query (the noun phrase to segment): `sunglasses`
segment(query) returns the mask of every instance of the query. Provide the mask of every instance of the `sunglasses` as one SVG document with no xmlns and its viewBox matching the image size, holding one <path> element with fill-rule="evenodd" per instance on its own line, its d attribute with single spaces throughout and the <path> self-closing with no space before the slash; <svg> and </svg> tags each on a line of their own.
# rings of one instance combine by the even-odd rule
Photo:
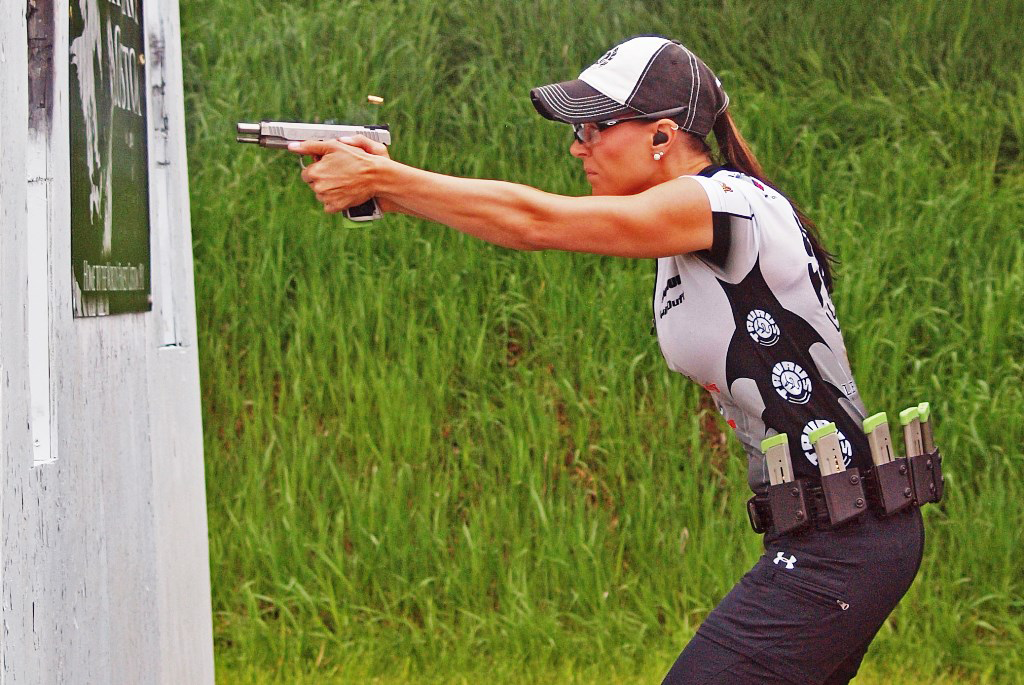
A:
<svg viewBox="0 0 1024 685">
<path fill-rule="evenodd" d="M 599 142 L 601 132 L 619 123 L 630 121 L 652 121 L 677 115 L 687 110 L 689 106 L 683 106 L 657 112 L 630 117 L 607 120 L 599 122 L 589 122 L 572 125 L 575 140 L 584 145 L 593 145 Z"/>
</svg>

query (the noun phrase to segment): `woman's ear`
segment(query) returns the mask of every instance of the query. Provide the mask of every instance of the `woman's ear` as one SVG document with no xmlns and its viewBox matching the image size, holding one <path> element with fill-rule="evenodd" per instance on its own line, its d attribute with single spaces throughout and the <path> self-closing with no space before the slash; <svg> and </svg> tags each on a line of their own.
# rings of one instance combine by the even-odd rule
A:
<svg viewBox="0 0 1024 685">
<path fill-rule="evenodd" d="M 674 122 L 667 119 L 662 119 L 657 122 L 657 129 L 653 136 L 653 146 L 662 145 L 669 142 L 670 138 L 669 130 L 674 131 L 679 131 L 679 126 Z"/>
</svg>

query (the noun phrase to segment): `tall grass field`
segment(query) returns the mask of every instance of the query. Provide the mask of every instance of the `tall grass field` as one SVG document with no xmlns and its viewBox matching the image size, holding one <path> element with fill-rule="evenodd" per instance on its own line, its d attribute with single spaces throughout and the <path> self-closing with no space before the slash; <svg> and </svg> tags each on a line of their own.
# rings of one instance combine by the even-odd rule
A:
<svg viewBox="0 0 1024 685">
<path fill-rule="evenodd" d="M 740 447 L 695 384 L 668 371 L 650 329 L 653 262 L 553 252 L 514 253 L 428 222 L 398 216 L 358 227 L 323 214 L 288 153 L 235 144 L 234 123 L 268 119 L 392 124 L 394 158 L 435 171 L 515 181 L 571 196 L 589 193 L 580 164 L 569 155 L 570 130 L 538 117 L 528 99 L 530 87 L 570 78 L 628 35 L 658 33 L 683 40 L 719 74 L 732 100 L 732 113 L 772 178 L 818 222 L 826 245 L 841 257 L 834 296 L 856 377 L 869 410 L 895 413 L 912 403 L 930 400 L 948 475 L 946 500 L 924 509 L 928 540 L 922 572 L 867 654 L 860 683 L 1024 683 L 1024 317 L 1024 37 L 1024 2 L 919 0 L 858 2 L 451 0 L 365 1 L 195 0 L 181 2 L 217 669 L 224 683 L 657 683 L 706 615 L 759 555 L 760 540 L 745 522 L 746 466 Z M 367 93 L 386 98 L 379 108 L 366 103 Z"/>
</svg>

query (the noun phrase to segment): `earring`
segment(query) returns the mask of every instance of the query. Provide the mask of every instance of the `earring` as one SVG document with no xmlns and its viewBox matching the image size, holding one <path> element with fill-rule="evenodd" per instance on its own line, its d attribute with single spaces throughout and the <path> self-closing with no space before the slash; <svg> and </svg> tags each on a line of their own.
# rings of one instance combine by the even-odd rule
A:
<svg viewBox="0 0 1024 685">
<path fill-rule="evenodd" d="M 660 151 L 654 153 L 653 158 L 656 161 L 660 161 L 664 153 Z"/>
</svg>

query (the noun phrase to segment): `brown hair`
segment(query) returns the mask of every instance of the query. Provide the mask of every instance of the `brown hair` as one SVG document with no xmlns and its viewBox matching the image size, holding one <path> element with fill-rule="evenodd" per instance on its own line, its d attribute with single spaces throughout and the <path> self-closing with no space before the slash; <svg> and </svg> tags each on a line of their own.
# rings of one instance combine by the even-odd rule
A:
<svg viewBox="0 0 1024 685">
<path fill-rule="evenodd" d="M 824 248 L 820 241 L 816 224 L 787 196 L 765 175 L 764 170 L 738 129 L 727 108 L 716 119 L 713 130 L 723 164 L 758 180 L 783 194 L 790 202 L 801 226 L 806 232 L 807 239 L 818 262 L 826 289 L 831 292 L 833 283 L 832 266 L 838 261 L 835 255 Z M 692 136 L 710 157 L 711 150 L 707 143 Z"/>
</svg>

